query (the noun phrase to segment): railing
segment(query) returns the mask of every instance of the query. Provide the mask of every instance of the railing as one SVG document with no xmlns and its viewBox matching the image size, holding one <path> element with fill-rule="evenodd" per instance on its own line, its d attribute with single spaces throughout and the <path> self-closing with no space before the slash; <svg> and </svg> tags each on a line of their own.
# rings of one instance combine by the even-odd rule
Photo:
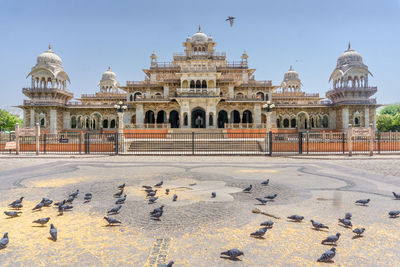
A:
<svg viewBox="0 0 400 267">
<path fill-rule="evenodd" d="M 180 96 L 200 96 L 204 95 L 211 96 L 219 96 L 220 94 L 220 88 L 177 88 L 176 91 L 177 95 Z"/>
<path fill-rule="evenodd" d="M 73 93 L 67 91 L 62 89 L 56 88 L 23 88 L 23 93 L 50 93 L 48 92 L 55 93 L 60 93 L 68 95 L 72 97 L 73 95 Z"/>
<path fill-rule="evenodd" d="M 265 123 L 224 123 L 224 128 L 229 129 L 267 129 L 267 124 Z"/>
<path fill-rule="evenodd" d="M 128 129 L 167 129 L 171 128 L 171 124 L 169 123 L 146 123 L 142 124 L 125 124 L 125 128 Z"/>
<path fill-rule="evenodd" d="M 173 57 L 189 57 L 202 56 L 219 57 L 226 57 L 226 52 L 216 52 L 200 51 L 192 52 L 194 51 L 189 51 L 187 52 L 179 52 L 173 53 Z"/>
<path fill-rule="evenodd" d="M 259 80 L 261 81 L 257 80 L 250 79 L 246 82 L 248 83 L 243 83 L 243 85 L 250 84 L 248 85 L 258 86 L 256 85 L 263 86 L 272 86 L 272 81 L 268 80 Z"/>
<path fill-rule="evenodd" d="M 172 62 L 152 62 L 150 68 L 178 68 L 180 67 L 176 65 Z"/>
<path fill-rule="evenodd" d="M 47 98 L 41 98 L 39 99 L 25 100 L 23 101 L 24 105 L 47 105 L 51 104 L 64 105 L 66 104 L 66 101 L 61 99 Z"/>
<path fill-rule="evenodd" d="M 144 81 L 126 81 L 126 85 L 129 86 L 156 86 L 159 84 L 150 82 L 150 80 L 146 80 Z"/>
<path fill-rule="evenodd" d="M 94 94 L 83 94 L 82 93 L 81 98 L 124 98 L 124 99 L 126 98 L 126 94 L 124 93 L 96 93 Z"/>
<path fill-rule="evenodd" d="M 151 96 L 145 95 L 137 95 L 135 100 L 133 101 L 139 101 L 137 102 L 144 101 L 169 101 L 169 97 L 168 96 L 156 95 L 149 95 Z"/>
<path fill-rule="evenodd" d="M 216 67 L 214 66 L 182 66 L 181 68 L 181 72 L 216 72 Z"/>
<path fill-rule="evenodd" d="M 256 101 L 265 102 L 267 101 L 261 98 L 256 97 L 258 96 L 233 96 L 235 97 L 231 97 L 225 98 L 226 100 L 232 102 L 232 101 L 239 102 Z"/>
<path fill-rule="evenodd" d="M 229 61 L 231 62 L 226 62 L 226 64 L 224 67 L 220 67 L 223 68 L 248 68 L 248 66 L 247 62 L 237 61 Z"/>
</svg>

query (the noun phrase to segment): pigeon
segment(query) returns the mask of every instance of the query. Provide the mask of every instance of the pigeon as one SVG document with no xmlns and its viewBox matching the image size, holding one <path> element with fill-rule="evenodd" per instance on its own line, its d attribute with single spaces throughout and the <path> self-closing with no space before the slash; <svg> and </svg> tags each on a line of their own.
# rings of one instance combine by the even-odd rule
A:
<svg viewBox="0 0 400 267">
<path fill-rule="evenodd" d="M 269 200 L 274 200 L 277 196 L 277 194 L 272 194 L 274 195 L 270 195 L 263 197 Z"/>
<path fill-rule="evenodd" d="M 123 190 L 125 187 L 125 183 L 123 184 L 118 186 L 118 189 Z"/>
<path fill-rule="evenodd" d="M 109 217 L 104 217 L 104 219 L 108 222 L 108 226 L 109 225 L 121 224 L 121 222 L 113 218 Z"/>
<path fill-rule="evenodd" d="M 149 201 L 148 203 L 151 204 L 153 204 L 157 201 L 158 197 L 153 197 L 149 198 L 148 202 Z"/>
<path fill-rule="evenodd" d="M 272 228 L 274 223 L 273 221 L 269 220 L 267 221 L 265 221 L 260 224 L 260 226 L 264 226 L 270 228 Z"/>
<path fill-rule="evenodd" d="M 125 203 L 127 195 L 125 193 L 124 197 L 118 199 L 115 203 L 116 205 L 123 204 Z"/>
<path fill-rule="evenodd" d="M 399 200 L 400 198 L 400 194 L 398 194 L 394 192 L 392 192 L 396 200 Z"/>
<path fill-rule="evenodd" d="M 174 193 L 173 200 L 173 201 L 177 201 L 178 196 L 175 194 Z"/>
<path fill-rule="evenodd" d="M 269 179 L 266 180 L 260 183 L 263 185 L 266 186 L 269 184 Z"/>
<path fill-rule="evenodd" d="M 64 214 L 62 213 L 66 210 L 72 209 L 73 207 L 74 206 L 63 204 L 65 205 L 61 205 L 58 207 L 58 211 L 61 213 L 59 214 Z"/>
<path fill-rule="evenodd" d="M 196 183 L 191 183 L 193 184 L 189 184 L 189 186 L 194 186 L 198 184 Z"/>
<path fill-rule="evenodd" d="M 364 233 L 365 229 L 366 228 L 357 228 L 353 230 L 353 234 L 354 233 L 358 236 L 360 236 Z"/>
<path fill-rule="evenodd" d="M 232 16 L 227 16 L 229 17 L 225 20 L 230 22 L 230 26 L 232 27 L 234 23 L 234 21 L 236 18 Z"/>
<path fill-rule="evenodd" d="M 352 227 L 352 224 L 350 220 L 348 219 L 339 219 L 339 222 L 343 224 L 344 226 L 350 228 L 348 227 Z"/>
<path fill-rule="evenodd" d="M 42 202 L 44 203 L 44 206 L 49 207 L 53 202 L 54 201 L 48 198 L 42 198 Z"/>
<path fill-rule="evenodd" d="M 78 196 L 79 192 L 78 188 L 77 190 L 69 195 L 71 197 L 76 198 Z"/>
<path fill-rule="evenodd" d="M 57 230 L 52 223 L 50 226 L 50 233 L 51 237 L 55 242 L 57 239 Z"/>
<path fill-rule="evenodd" d="M 122 188 L 121 190 L 113 195 L 115 198 L 120 198 L 122 195 L 124 191 Z"/>
<path fill-rule="evenodd" d="M 142 185 L 143 188 L 148 189 L 152 189 L 152 186 Z"/>
<path fill-rule="evenodd" d="M 329 243 L 332 244 L 330 243 L 335 243 L 340 239 L 338 238 L 342 235 L 339 233 L 338 233 L 335 235 L 331 235 L 329 236 L 320 243 L 322 244 Z"/>
<path fill-rule="evenodd" d="M 316 261 L 319 262 L 331 262 L 334 257 L 335 257 L 336 253 L 336 248 L 334 247 L 332 248 L 321 255 L 321 257 Z"/>
<path fill-rule="evenodd" d="M 163 212 L 164 205 L 160 206 L 159 208 L 157 208 L 150 212 L 150 214 L 154 214 L 162 212 L 161 213 Z"/>
<path fill-rule="evenodd" d="M 321 223 L 317 222 L 313 220 L 310 220 L 312 224 L 315 229 L 321 229 L 326 228 L 324 229 L 329 229 L 329 227 Z"/>
<path fill-rule="evenodd" d="M 238 249 L 231 249 L 223 252 L 221 252 L 221 256 L 222 255 L 228 256 L 231 259 L 235 259 L 240 256 L 243 255 L 244 257 L 244 253 Z"/>
<path fill-rule="evenodd" d="M 400 215 L 400 211 L 398 210 L 393 210 L 388 213 L 391 219 L 392 218 L 396 218 Z"/>
<path fill-rule="evenodd" d="M 154 190 L 150 188 L 151 189 L 145 189 L 145 192 L 148 194 L 154 191 Z"/>
<path fill-rule="evenodd" d="M 174 263 L 174 261 L 171 261 L 167 264 L 159 264 L 158 267 L 172 267 L 172 266 Z"/>
<path fill-rule="evenodd" d="M 107 211 L 108 214 L 118 214 L 120 209 L 121 209 L 122 205 L 119 205 L 115 207 L 110 209 L 110 210 Z"/>
<path fill-rule="evenodd" d="M 6 232 L 3 236 L 2 240 L 1 238 L 0 241 L 0 249 L 4 249 L 8 244 L 9 242 L 8 233 Z"/>
<path fill-rule="evenodd" d="M 72 202 L 73 202 L 75 198 L 73 196 L 69 196 L 67 200 L 64 202 L 72 204 Z"/>
<path fill-rule="evenodd" d="M 170 191 L 171 190 L 167 188 L 166 190 L 165 188 L 165 192 L 167 196 L 168 195 Z"/>
<path fill-rule="evenodd" d="M 153 219 L 158 220 L 160 220 L 161 215 L 162 217 L 163 211 L 162 210 L 160 211 L 150 215 Z"/>
<path fill-rule="evenodd" d="M 55 206 L 61 206 L 65 204 L 66 202 L 66 200 L 62 200 L 64 201 L 54 203 Z"/>
<path fill-rule="evenodd" d="M 157 191 L 158 190 L 155 190 L 147 194 L 147 197 L 154 197 L 156 195 Z"/>
<path fill-rule="evenodd" d="M 243 192 L 245 192 L 249 193 L 251 191 L 252 187 L 252 185 L 249 185 L 247 188 L 243 189 Z"/>
<path fill-rule="evenodd" d="M 32 210 L 41 210 L 42 207 L 44 207 L 44 202 L 42 201 L 36 205 Z"/>
<path fill-rule="evenodd" d="M 154 185 L 156 187 L 161 187 L 163 185 L 163 181 L 160 182 Z"/>
<path fill-rule="evenodd" d="M 9 204 L 10 205 L 7 205 L 12 207 L 18 204 L 22 204 L 22 202 L 24 198 L 25 197 L 20 197 L 20 199 L 18 199 Z"/>
<path fill-rule="evenodd" d="M 264 199 L 260 198 L 254 198 L 257 200 L 262 204 L 260 205 L 265 205 L 268 201 Z"/>
<path fill-rule="evenodd" d="M 16 203 L 18 204 L 9 205 L 11 208 L 16 209 L 21 209 L 23 207 L 22 203 Z"/>
<path fill-rule="evenodd" d="M 17 211 L 19 212 L 15 211 L 5 211 L 4 214 L 12 218 L 20 216 L 18 215 L 22 213 L 23 212 Z"/>
<path fill-rule="evenodd" d="M 266 227 L 262 227 L 264 228 L 261 228 L 255 232 L 251 233 L 250 236 L 260 238 L 264 236 L 268 228 Z"/>
<path fill-rule="evenodd" d="M 288 217 L 287 218 L 296 222 L 299 222 L 303 220 L 305 218 L 302 216 L 297 215 L 293 215 Z"/>
<path fill-rule="evenodd" d="M 370 202 L 370 199 L 361 199 L 359 201 L 358 199 L 355 203 L 357 204 L 366 205 Z"/>
<path fill-rule="evenodd" d="M 31 223 L 34 223 L 41 224 L 42 226 L 49 222 L 50 218 L 51 217 L 46 217 L 48 218 L 41 218 L 36 220 Z"/>
<path fill-rule="evenodd" d="M 84 197 L 84 203 L 90 202 L 92 198 L 92 194 L 90 193 L 86 193 Z"/>
<path fill-rule="evenodd" d="M 352 216 L 352 214 L 348 212 L 348 213 L 345 214 L 345 219 L 350 220 L 351 220 Z"/>
</svg>

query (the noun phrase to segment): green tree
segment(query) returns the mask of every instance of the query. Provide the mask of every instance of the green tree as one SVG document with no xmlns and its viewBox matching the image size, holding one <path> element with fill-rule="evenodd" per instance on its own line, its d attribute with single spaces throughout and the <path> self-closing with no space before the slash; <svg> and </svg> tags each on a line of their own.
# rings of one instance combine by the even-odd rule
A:
<svg viewBox="0 0 400 267">
<path fill-rule="evenodd" d="M 400 104 L 392 104 L 394 105 L 389 105 L 380 110 L 379 114 L 377 117 L 377 129 L 380 131 L 400 131 Z"/>
<path fill-rule="evenodd" d="M 388 114 L 381 114 L 377 116 L 377 127 L 378 131 L 384 131 L 382 132 L 390 131 L 392 130 L 393 116 Z"/>
<path fill-rule="evenodd" d="M 19 116 L 11 113 L 5 110 L 0 110 L 0 131 L 10 131 L 14 130 L 16 123 L 18 123 L 22 125 L 23 121 Z"/>
<path fill-rule="evenodd" d="M 389 105 L 385 107 L 381 110 L 379 114 L 388 114 L 394 116 L 398 114 L 400 114 L 400 104 L 392 104 L 394 105 Z"/>
</svg>

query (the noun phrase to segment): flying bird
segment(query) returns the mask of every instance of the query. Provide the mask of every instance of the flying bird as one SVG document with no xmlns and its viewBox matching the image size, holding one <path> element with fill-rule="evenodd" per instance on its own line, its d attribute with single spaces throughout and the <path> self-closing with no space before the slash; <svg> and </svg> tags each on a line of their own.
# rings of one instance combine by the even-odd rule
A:
<svg viewBox="0 0 400 267">
<path fill-rule="evenodd" d="M 230 22 L 230 26 L 232 27 L 234 23 L 234 21 L 236 18 L 232 16 L 227 16 L 229 17 L 225 20 Z"/>
</svg>

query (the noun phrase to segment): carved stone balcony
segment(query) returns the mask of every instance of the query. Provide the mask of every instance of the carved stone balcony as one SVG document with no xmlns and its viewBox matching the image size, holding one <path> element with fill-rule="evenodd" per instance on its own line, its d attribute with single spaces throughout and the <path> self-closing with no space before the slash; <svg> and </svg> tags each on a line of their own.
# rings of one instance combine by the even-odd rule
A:
<svg viewBox="0 0 400 267">
<path fill-rule="evenodd" d="M 177 88 L 176 92 L 178 97 L 219 97 L 220 95 L 220 88 Z"/>
</svg>

